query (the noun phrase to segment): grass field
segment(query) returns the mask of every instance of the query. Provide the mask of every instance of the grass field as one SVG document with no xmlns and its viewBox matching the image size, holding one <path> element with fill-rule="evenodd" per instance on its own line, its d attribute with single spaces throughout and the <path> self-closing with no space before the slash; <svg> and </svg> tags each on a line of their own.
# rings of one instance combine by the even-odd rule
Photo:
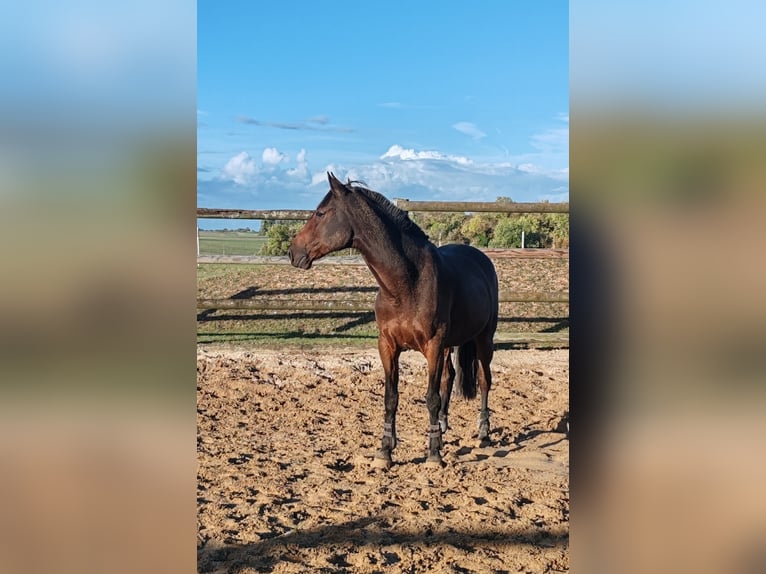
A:
<svg viewBox="0 0 766 574">
<path fill-rule="evenodd" d="M 259 255 L 262 247 L 266 243 L 267 239 L 255 232 L 237 231 L 199 231 L 199 255 Z"/>
<path fill-rule="evenodd" d="M 373 311 L 318 311 L 204 310 L 197 314 L 198 343 L 229 342 L 252 342 L 265 347 L 333 345 L 365 347 L 375 347 L 378 333 Z M 197 271 L 198 298 L 209 299 L 229 298 L 240 299 L 296 300 L 363 299 L 373 302 L 377 289 L 376 281 L 365 265 L 324 265 L 305 271 L 286 265 L 264 264 L 243 265 L 229 264 L 200 264 Z M 495 261 L 501 290 L 526 291 L 568 291 L 569 259 L 532 260 L 506 259 Z M 569 305 L 558 303 L 501 303 L 498 332 L 532 332 L 567 333 L 569 328 Z"/>
</svg>

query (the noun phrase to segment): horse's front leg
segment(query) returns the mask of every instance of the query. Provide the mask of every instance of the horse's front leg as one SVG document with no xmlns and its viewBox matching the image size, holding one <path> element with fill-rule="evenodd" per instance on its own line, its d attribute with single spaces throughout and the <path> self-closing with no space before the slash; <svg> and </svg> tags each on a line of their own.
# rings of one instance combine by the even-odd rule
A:
<svg viewBox="0 0 766 574">
<path fill-rule="evenodd" d="M 442 399 L 440 395 L 440 388 L 445 356 L 441 342 L 432 340 L 426 350 L 426 358 L 428 362 L 428 388 L 426 396 L 426 403 L 429 413 L 428 450 L 426 464 L 441 466 L 442 462 L 440 450 L 442 446 L 442 431 L 439 421 L 439 416 L 442 405 Z"/>
<path fill-rule="evenodd" d="M 388 468 L 393 464 L 391 454 L 396 445 L 396 414 L 398 406 L 398 389 L 399 367 L 398 363 L 400 351 L 394 342 L 386 339 L 382 334 L 379 339 L 379 352 L 385 375 L 385 407 L 384 430 L 380 449 L 375 453 L 373 462 L 376 467 Z"/>
</svg>

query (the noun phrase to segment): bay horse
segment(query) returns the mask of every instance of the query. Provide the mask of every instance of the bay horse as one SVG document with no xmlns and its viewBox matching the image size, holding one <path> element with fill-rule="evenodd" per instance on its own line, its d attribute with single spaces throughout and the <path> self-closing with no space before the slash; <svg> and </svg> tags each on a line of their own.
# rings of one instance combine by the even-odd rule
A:
<svg viewBox="0 0 766 574">
<path fill-rule="evenodd" d="M 375 465 L 387 468 L 392 464 L 391 454 L 396 446 L 396 414 L 398 405 L 399 357 L 403 350 L 417 350 L 425 356 L 428 364 L 428 387 L 425 399 L 429 415 L 427 465 L 441 465 L 442 434 L 448 429 L 448 409 L 454 381 L 465 398 L 475 398 L 478 383 L 481 393 L 478 437 L 482 441 L 488 440 L 490 431 L 488 401 L 491 379 L 490 365 L 494 350 L 493 339 L 498 319 L 498 281 L 494 265 L 484 253 L 468 245 L 447 245 L 437 248 L 403 210 L 399 209 L 382 195 L 355 182 L 342 183 L 332 173 L 328 173 L 330 189 L 289 247 L 288 256 L 293 266 L 308 270 L 313 262 L 332 252 L 351 247 L 359 251 L 380 286 L 374 308 L 379 332 L 378 347 L 385 376 L 385 413 L 382 443 L 374 458 Z M 455 361 L 451 356 L 454 347 Z"/>
</svg>

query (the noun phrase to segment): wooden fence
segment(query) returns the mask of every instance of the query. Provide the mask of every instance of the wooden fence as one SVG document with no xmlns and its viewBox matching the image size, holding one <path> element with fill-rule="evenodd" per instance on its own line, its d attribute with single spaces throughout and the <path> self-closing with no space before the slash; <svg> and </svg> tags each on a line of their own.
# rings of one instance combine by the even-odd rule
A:
<svg viewBox="0 0 766 574">
<path fill-rule="evenodd" d="M 197 208 L 197 218 L 226 219 L 272 220 L 306 220 L 310 218 L 313 210 L 251 210 L 229 209 Z"/>
<path fill-rule="evenodd" d="M 374 298 L 341 300 L 335 299 L 320 300 L 236 299 L 197 299 L 197 310 L 225 309 L 275 311 L 317 311 L 340 310 L 367 312 L 373 310 Z M 517 203 L 501 201 L 495 202 L 430 202 L 395 199 L 394 203 L 400 208 L 407 211 L 452 212 L 542 213 L 569 213 L 569 203 Z M 268 220 L 308 220 L 314 210 L 254 210 L 197 208 L 197 218 Z M 557 259 L 570 257 L 568 249 L 485 249 L 485 253 L 492 258 Z M 499 343 L 532 343 L 568 346 L 568 333 L 497 333 L 495 340 Z M 500 291 L 500 303 L 526 303 L 530 302 L 569 303 L 569 292 L 518 292 Z M 206 255 L 197 257 L 198 264 L 224 263 L 247 264 L 289 264 L 287 257 L 235 256 Z M 362 257 L 346 257 L 328 257 L 316 263 L 320 264 L 364 265 Z"/>
<path fill-rule="evenodd" d="M 569 249 L 507 248 L 505 249 L 482 249 L 482 251 L 492 259 L 569 259 Z M 264 256 L 258 255 L 254 256 L 240 255 L 198 255 L 197 262 L 201 264 L 290 264 L 287 256 Z M 361 256 L 346 255 L 342 256 L 330 256 L 316 261 L 314 265 L 366 265 Z"/>
<path fill-rule="evenodd" d="M 412 201 L 405 199 L 395 199 L 394 203 L 400 208 L 406 211 L 437 212 L 483 212 L 506 213 L 569 213 L 569 203 L 549 203 L 545 202 L 535 203 L 518 203 L 506 201 L 486 202 L 454 202 L 432 201 Z"/>
</svg>

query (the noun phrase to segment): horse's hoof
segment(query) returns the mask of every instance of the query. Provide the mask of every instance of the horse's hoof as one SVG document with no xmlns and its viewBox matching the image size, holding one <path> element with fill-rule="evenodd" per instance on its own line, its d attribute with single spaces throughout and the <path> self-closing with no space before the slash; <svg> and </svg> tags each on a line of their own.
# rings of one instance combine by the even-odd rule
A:
<svg viewBox="0 0 766 574">
<path fill-rule="evenodd" d="M 372 460 L 372 464 L 373 468 L 385 469 L 389 469 L 393 464 L 390 454 L 386 451 L 379 450 L 381 451 L 376 452 Z"/>
<path fill-rule="evenodd" d="M 427 457 L 425 462 L 425 466 L 431 468 L 440 468 L 444 466 L 441 456 L 437 454 L 432 454 Z"/>
</svg>

